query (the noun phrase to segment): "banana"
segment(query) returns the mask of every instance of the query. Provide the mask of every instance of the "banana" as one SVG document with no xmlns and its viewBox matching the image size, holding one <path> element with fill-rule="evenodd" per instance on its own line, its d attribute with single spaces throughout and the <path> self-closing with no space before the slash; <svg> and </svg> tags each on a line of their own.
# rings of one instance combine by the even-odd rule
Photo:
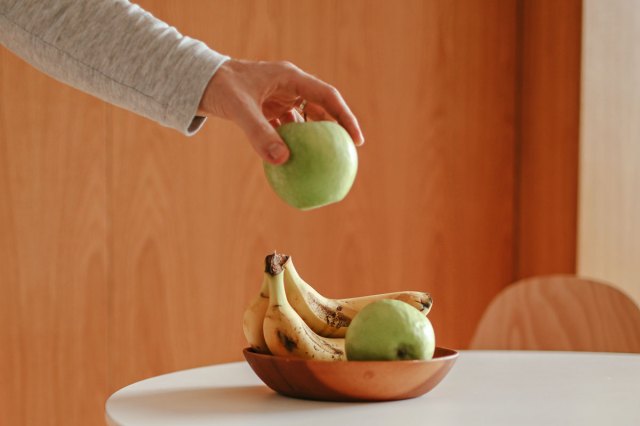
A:
<svg viewBox="0 0 640 426">
<path fill-rule="evenodd" d="M 288 257 L 283 255 L 274 254 L 267 256 L 266 262 L 267 266 L 265 276 L 268 282 L 269 294 L 269 304 L 263 323 L 263 333 L 267 346 L 273 355 L 282 356 L 295 356 L 300 358 L 333 361 L 346 359 L 343 338 L 328 338 L 320 336 L 313 331 L 289 304 L 285 291 L 284 275 L 282 265 L 287 261 Z"/>
<path fill-rule="evenodd" d="M 421 312 L 426 316 L 430 312 L 433 302 L 432 298 L 429 293 L 414 291 L 403 291 L 399 292 L 385 293 L 367 296 L 344 299 L 337 299 L 338 303 L 355 311 L 359 311 L 369 303 L 383 299 L 392 299 L 404 302 L 412 306 Z"/>
<path fill-rule="evenodd" d="M 259 293 L 244 312 L 243 321 L 243 328 L 244 334 L 251 348 L 258 353 L 271 354 L 265 341 L 263 331 L 263 323 L 266 312 L 269 306 L 269 294 L 267 273 L 266 272 Z"/>
<path fill-rule="evenodd" d="M 396 292 L 344 299 L 331 299 L 323 296 L 301 278 L 295 268 L 290 255 L 284 264 L 284 280 L 287 299 L 293 308 L 315 333 L 325 337 L 344 337 L 351 321 L 362 308 L 368 304 L 381 299 L 396 299 L 409 304 L 427 315 L 431 308 L 433 302 L 431 297 L 428 293 L 413 291 Z"/>
</svg>

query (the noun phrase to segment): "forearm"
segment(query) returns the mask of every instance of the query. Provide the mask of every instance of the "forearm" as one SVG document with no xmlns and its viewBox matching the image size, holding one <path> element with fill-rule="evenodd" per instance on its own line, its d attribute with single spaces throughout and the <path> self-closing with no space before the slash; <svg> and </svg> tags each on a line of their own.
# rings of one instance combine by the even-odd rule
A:
<svg viewBox="0 0 640 426">
<path fill-rule="evenodd" d="M 187 134 L 195 133 L 204 119 L 196 117 L 200 100 L 207 84 L 217 69 L 227 58 L 210 49 L 203 43 L 181 35 L 176 29 L 157 19 L 137 6 L 123 0 L 0 0 L 0 42 L 31 64 L 57 79 L 109 102 L 118 105 Z"/>
</svg>

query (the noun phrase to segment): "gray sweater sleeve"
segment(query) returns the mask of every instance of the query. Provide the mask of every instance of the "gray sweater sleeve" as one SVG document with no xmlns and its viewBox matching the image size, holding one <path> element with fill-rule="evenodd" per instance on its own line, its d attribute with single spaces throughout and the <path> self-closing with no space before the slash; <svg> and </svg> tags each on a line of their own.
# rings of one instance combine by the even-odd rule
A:
<svg viewBox="0 0 640 426">
<path fill-rule="evenodd" d="M 180 34 L 176 29 L 157 19 L 139 7 L 125 0 L 0 0 L 0 43 L 40 70 L 67 84 L 189 135 L 195 133 L 202 125 L 205 119 L 196 115 L 200 100 L 208 82 L 216 71 L 228 58 L 210 49 L 203 43 Z"/>
</svg>

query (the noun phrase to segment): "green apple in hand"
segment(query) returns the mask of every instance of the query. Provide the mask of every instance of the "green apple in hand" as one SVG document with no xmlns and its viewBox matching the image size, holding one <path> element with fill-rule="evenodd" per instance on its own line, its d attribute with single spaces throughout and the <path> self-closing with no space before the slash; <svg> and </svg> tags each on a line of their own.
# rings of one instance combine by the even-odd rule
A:
<svg viewBox="0 0 640 426">
<path fill-rule="evenodd" d="M 345 129 L 336 123 L 328 121 L 293 123 L 283 124 L 276 130 L 290 149 L 290 157 L 284 165 L 274 165 L 264 162 L 264 169 L 268 182 L 279 197 L 292 206 L 302 210 L 308 210 L 340 201 L 347 195 L 355 179 L 358 161 L 355 145 Z"/>
<path fill-rule="evenodd" d="M 353 319 L 347 330 L 345 338 L 346 354 L 348 360 L 424 360 L 432 358 L 435 350 L 435 336 L 433 328 L 429 320 L 415 308 L 404 302 L 396 300 L 380 300 L 365 306 Z"/>
</svg>

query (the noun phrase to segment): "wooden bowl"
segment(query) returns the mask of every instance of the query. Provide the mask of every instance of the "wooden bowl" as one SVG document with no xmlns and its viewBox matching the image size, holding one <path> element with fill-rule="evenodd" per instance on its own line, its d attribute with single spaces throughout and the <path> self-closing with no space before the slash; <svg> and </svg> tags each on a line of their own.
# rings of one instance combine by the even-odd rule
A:
<svg viewBox="0 0 640 426">
<path fill-rule="evenodd" d="M 418 361 L 321 361 L 261 354 L 254 352 L 249 348 L 244 349 L 243 353 L 251 368 L 266 385 L 278 393 L 295 398 L 330 401 L 387 401 L 413 398 L 424 394 L 431 390 L 446 376 L 458 357 L 456 350 L 437 347 L 432 360 Z"/>
</svg>

